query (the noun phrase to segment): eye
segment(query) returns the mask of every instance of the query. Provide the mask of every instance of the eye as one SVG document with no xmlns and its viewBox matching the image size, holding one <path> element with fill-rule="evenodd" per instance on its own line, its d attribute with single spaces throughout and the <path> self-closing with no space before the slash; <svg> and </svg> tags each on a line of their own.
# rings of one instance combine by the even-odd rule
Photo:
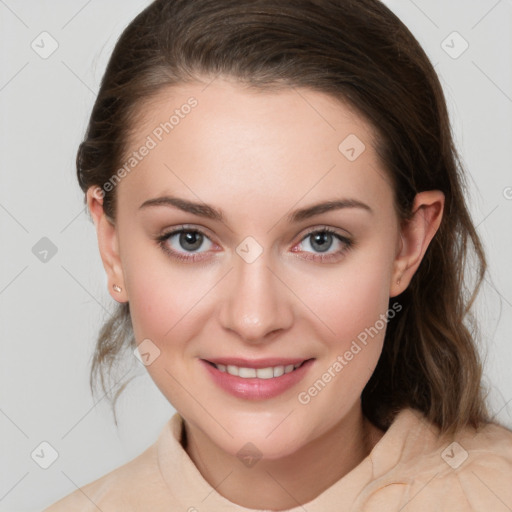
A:
<svg viewBox="0 0 512 512">
<path fill-rule="evenodd" d="M 205 259 L 208 253 L 215 245 L 205 233 L 198 229 L 183 226 L 156 237 L 158 244 L 166 254 L 174 259 L 186 262 L 195 262 Z M 304 259 L 308 260 L 324 262 L 339 260 L 353 245 L 353 241 L 330 228 L 325 227 L 310 231 L 291 251 L 295 253 L 305 253 Z"/>
<path fill-rule="evenodd" d="M 311 248 L 314 254 L 308 254 L 305 258 L 309 260 L 320 261 L 330 261 L 339 259 L 353 246 L 353 242 L 348 238 L 327 227 L 309 232 L 296 247 L 302 247 L 298 250 L 292 249 L 293 252 L 298 252 L 305 251 L 307 254 Z"/>
<path fill-rule="evenodd" d="M 174 258 L 181 260 L 192 261 L 196 261 L 202 258 L 200 255 L 212 248 L 213 244 L 209 238 L 202 231 L 195 229 L 183 227 L 164 234 L 157 238 L 158 243 L 165 252 Z"/>
</svg>

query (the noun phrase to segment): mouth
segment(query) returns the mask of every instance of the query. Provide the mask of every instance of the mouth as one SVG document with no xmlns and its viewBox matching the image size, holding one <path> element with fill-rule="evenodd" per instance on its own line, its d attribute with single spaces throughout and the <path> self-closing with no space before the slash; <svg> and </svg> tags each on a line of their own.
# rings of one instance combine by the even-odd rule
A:
<svg viewBox="0 0 512 512">
<path fill-rule="evenodd" d="M 210 360 L 200 359 L 200 362 L 211 380 L 218 388 L 231 395 L 246 400 L 265 400 L 273 398 L 290 391 L 297 386 L 311 370 L 310 369 L 314 364 L 315 358 L 303 359 L 299 358 L 293 359 L 277 359 L 253 360 L 229 358 Z"/>
</svg>

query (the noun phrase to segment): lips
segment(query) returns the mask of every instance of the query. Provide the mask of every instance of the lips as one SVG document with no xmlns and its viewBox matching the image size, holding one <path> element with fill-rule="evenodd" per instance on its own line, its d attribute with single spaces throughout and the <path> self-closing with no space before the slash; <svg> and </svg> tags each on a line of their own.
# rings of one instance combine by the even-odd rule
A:
<svg viewBox="0 0 512 512">
<path fill-rule="evenodd" d="M 200 359 L 201 364 L 214 383 L 226 392 L 239 398 L 254 400 L 266 400 L 277 396 L 296 386 L 306 375 L 314 363 L 314 358 L 305 359 L 301 358 L 270 358 L 255 360 L 250 360 L 239 358 L 213 358 L 208 360 Z M 278 369 L 278 373 L 270 376 L 269 368 Z M 238 373 L 241 369 L 242 373 Z"/>
</svg>

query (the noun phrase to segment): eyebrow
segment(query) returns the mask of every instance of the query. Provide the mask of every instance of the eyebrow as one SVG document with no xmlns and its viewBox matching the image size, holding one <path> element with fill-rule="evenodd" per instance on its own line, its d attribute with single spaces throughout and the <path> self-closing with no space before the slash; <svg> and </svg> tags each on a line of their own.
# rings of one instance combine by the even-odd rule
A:
<svg viewBox="0 0 512 512">
<path fill-rule="evenodd" d="M 147 200 L 138 209 L 161 206 L 174 207 L 189 213 L 217 221 L 223 222 L 224 218 L 222 212 L 214 207 L 204 203 L 197 203 L 180 198 L 169 196 L 165 196 Z M 350 208 L 361 209 L 373 213 L 372 209 L 363 202 L 353 199 L 340 199 L 320 203 L 304 208 L 293 211 L 287 217 L 288 222 L 292 223 L 296 223 L 317 215 L 334 210 Z"/>
</svg>

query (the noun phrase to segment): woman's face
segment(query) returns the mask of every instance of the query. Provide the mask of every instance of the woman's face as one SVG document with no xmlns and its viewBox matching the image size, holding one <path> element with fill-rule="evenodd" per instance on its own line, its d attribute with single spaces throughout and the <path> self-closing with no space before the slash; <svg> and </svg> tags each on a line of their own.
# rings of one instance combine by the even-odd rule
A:
<svg viewBox="0 0 512 512">
<path fill-rule="evenodd" d="M 335 426 L 357 407 L 364 387 L 373 372 L 382 350 L 389 297 L 396 293 L 396 256 L 400 248 L 399 222 L 394 209 L 392 188 L 376 155 L 371 128 L 358 116 L 326 94 L 299 89 L 266 92 L 250 90 L 219 79 L 210 84 L 190 84 L 167 90 L 145 107 L 144 117 L 131 138 L 130 151 L 138 151 L 117 187 L 116 248 L 119 252 L 124 298 L 129 301 L 135 335 L 155 383 L 180 414 L 226 452 L 235 455 L 249 440 L 268 459 L 289 455 Z M 223 372 L 206 361 L 221 363 L 243 376 Z M 279 377 L 280 373 L 305 360 L 304 366 Z"/>
</svg>

